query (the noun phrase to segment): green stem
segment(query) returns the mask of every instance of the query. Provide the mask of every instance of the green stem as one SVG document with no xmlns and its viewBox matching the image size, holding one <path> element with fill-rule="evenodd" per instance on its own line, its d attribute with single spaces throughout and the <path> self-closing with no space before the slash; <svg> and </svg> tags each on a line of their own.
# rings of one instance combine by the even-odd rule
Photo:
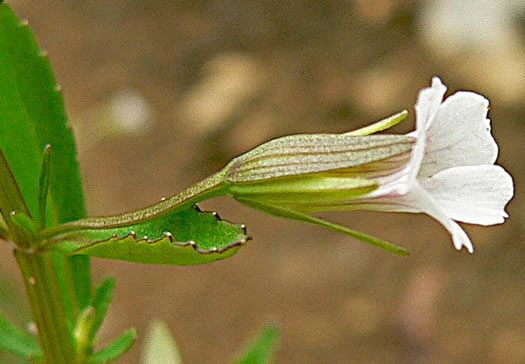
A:
<svg viewBox="0 0 525 364">
<path fill-rule="evenodd" d="M 26 290 L 32 311 L 33 317 L 37 326 L 39 339 L 41 344 L 45 363 L 59 364 L 63 363 L 68 364 L 76 363 L 74 347 L 75 343 L 71 335 L 66 314 L 65 305 L 59 286 L 57 274 L 51 253 L 33 253 L 34 249 L 39 243 L 33 234 L 21 225 L 17 224 L 12 217 L 12 213 L 23 213 L 31 219 L 31 215 L 10 168 L 4 155 L 0 149 L 0 212 L 9 230 L 11 238 L 16 247 L 15 256 L 21 270 Z"/>
<path fill-rule="evenodd" d="M 44 363 L 68 364 L 76 362 L 74 345 L 70 329 L 67 324 L 63 302 L 62 302 L 56 274 L 50 253 L 27 254 L 20 251 L 15 251 L 15 256 L 24 277 L 24 283 L 31 307 L 34 319 L 38 329 L 38 333 L 44 357 Z"/>
</svg>

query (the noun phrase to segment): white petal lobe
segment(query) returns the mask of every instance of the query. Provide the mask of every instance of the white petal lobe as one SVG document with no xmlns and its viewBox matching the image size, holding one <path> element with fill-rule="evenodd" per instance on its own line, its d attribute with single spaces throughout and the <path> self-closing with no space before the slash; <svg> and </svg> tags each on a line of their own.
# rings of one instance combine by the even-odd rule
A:
<svg viewBox="0 0 525 364">
<path fill-rule="evenodd" d="M 454 220 L 481 225 L 489 225 L 502 223 L 507 215 L 503 209 L 513 195 L 513 183 L 512 178 L 502 167 L 493 165 L 482 165 L 480 166 L 472 166 L 451 168 L 440 172 L 430 178 L 420 181 L 423 187 L 446 215 Z"/>
<path fill-rule="evenodd" d="M 420 169 L 420 167 L 425 155 L 425 151 L 427 143 L 426 136 L 427 130 L 431 125 L 439 108 L 446 90 L 446 88 L 438 77 L 434 77 L 432 80 L 432 86 L 428 88 L 424 88 L 419 92 L 417 102 L 415 106 L 416 120 L 416 132 L 408 134 L 417 138 L 417 140 L 412 152 L 412 158 L 410 163 L 411 167 L 410 180 L 414 181 Z"/>
<path fill-rule="evenodd" d="M 438 77 L 434 77 L 432 80 L 432 86 L 421 90 L 418 95 L 417 102 L 415 106 L 416 118 L 416 129 L 424 133 L 430 125 L 441 104 L 444 95 L 446 91 L 446 88 Z"/>
<path fill-rule="evenodd" d="M 441 225 L 447 229 L 451 235 L 455 248 L 461 250 L 463 246 L 472 254 L 474 250 L 473 245 L 465 231 L 454 221 L 450 217 L 424 188 L 417 183 L 415 183 L 412 189 L 407 195 L 397 198 L 395 202 L 399 207 L 390 210 L 390 211 L 419 212 L 424 213 L 438 221 Z M 407 206 L 404 208 L 401 206 Z"/>
<path fill-rule="evenodd" d="M 430 176 L 444 169 L 459 166 L 493 164 L 496 160 L 498 152 L 498 147 L 491 133 L 490 121 L 487 117 L 489 101 L 481 95 L 470 92 L 458 92 L 444 100 L 439 108 L 432 123 L 427 130 L 425 156 L 418 176 L 423 177 Z"/>
</svg>

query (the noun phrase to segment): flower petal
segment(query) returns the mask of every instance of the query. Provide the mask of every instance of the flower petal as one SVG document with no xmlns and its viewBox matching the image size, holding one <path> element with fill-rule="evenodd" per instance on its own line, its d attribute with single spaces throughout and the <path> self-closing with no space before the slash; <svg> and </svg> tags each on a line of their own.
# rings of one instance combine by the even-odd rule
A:
<svg viewBox="0 0 525 364">
<path fill-rule="evenodd" d="M 471 255 L 474 251 L 474 248 L 470 239 L 466 233 L 461 227 L 461 226 L 454 221 L 450 219 L 443 220 L 436 216 L 432 216 L 437 220 L 448 230 L 452 237 L 453 243 L 456 249 L 461 250 L 464 246 Z"/>
<path fill-rule="evenodd" d="M 444 100 L 439 108 L 432 122 L 429 126 L 426 135 L 426 145 L 425 152 L 418 178 L 424 178 L 432 175 L 444 169 L 459 166 L 493 164 L 496 160 L 498 152 L 498 147 L 491 133 L 490 121 L 487 117 L 489 101 L 481 95 L 471 92 L 458 92 Z"/>
<path fill-rule="evenodd" d="M 452 237 L 453 242 L 456 249 L 461 250 L 464 246 L 468 251 L 469 253 L 473 253 L 474 249 L 471 241 L 465 231 L 442 210 L 438 204 L 427 191 L 424 190 L 420 185 L 416 183 L 409 194 L 403 197 L 404 203 L 430 216 L 439 222 L 448 230 Z"/>
<path fill-rule="evenodd" d="M 501 166 L 487 165 L 450 168 L 442 171 L 430 178 L 420 181 L 424 189 L 429 193 L 446 215 L 455 220 L 482 225 L 489 225 L 502 223 L 507 215 L 504 210 L 505 206 L 513 196 L 513 179 Z"/>
<path fill-rule="evenodd" d="M 412 185 L 410 190 L 407 194 L 399 196 L 376 196 L 372 199 L 362 198 L 357 198 L 354 204 L 347 206 L 347 209 L 358 209 L 391 212 L 425 213 L 439 222 L 448 230 L 451 235 L 455 247 L 460 251 L 463 246 L 471 253 L 474 251 L 473 246 L 469 238 L 465 232 L 441 207 L 438 201 L 435 201 L 431 195 L 416 181 Z"/>
<path fill-rule="evenodd" d="M 418 139 L 413 149 L 412 153 L 410 180 L 414 181 L 419 172 L 425 153 L 425 149 L 427 144 L 426 137 L 427 130 L 431 125 L 440 106 L 446 91 L 446 88 L 438 77 L 434 77 L 432 80 L 432 87 L 422 89 L 419 93 L 415 107 L 416 119 L 416 131 L 408 135 L 414 136 Z"/>
</svg>

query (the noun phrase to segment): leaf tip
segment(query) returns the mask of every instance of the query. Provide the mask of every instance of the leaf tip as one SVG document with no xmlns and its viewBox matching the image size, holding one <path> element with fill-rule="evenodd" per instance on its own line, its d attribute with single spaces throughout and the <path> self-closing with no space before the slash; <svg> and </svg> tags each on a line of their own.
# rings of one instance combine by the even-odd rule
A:
<svg viewBox="0 0 525 364">
<path fill-rule="evenodd" d="M 410 251 L 405 248 L 401 246 L 391 244 L 393 245 L 391 246 L 386 250 L 389 250 L 391 252 L 401 256 L 410 256 Z"/>
</svg>

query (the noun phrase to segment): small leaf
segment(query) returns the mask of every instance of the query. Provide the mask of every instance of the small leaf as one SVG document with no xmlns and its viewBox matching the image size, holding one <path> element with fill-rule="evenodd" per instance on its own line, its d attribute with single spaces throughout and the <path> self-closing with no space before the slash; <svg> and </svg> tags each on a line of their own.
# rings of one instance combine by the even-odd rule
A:
<svg viewBox="0 0 525 364">
<path fill-rule="evenodd" d="M 13 242 L 23 245 L 25 249 L 30 247 L 28 244 L 35 232 L 35 227 L 18 185 L 15 179 L 2 148 L 0 146 L 0 215 L 2 215 L 2 224 L 6 227 Z"/>
<path fill-rule="evenodd" d="M 111 301 L 115 285 L 115 277 L 108 277 L 98 286 L 92 298 L 90 306 L 94 308 L 95 312 L 95 318 L 91 334 L 91 342 L 100 327 L 102 323 L 107 312 L 108 307 Z"/>
<path fill-rule="evenodd" d="M 41 230 L 45 227 L 46 219 L 46 206 L 48 191 L 49 189 L 50 173 L 51 149 L 51 145 L 48 143 L 44 149 L 41 169 L 39 181 L 39 201 L 38 199 L 39 207 L 39 229 Z"/>
<path fill-rule="evenodd" d="M 182 364 L 182 360 L 174 338 L 173 337 L 169 329 L 165 323 L 159 320 L 154 320 L 151 324 L 145 338 L 144 350 L 142 356 L 142 364 L 156 364 L 160 363 L 167 364 Z"/>
<path fill-rule="evenodd" d="M 56 235 L 49 239 L 49 244 L 55 244 L 55 248 L 60 249 L 69 254 L 80 254 L 103 258 L 124 260 L 140 263 L 189 265 L 206 263 L 232 256 L 248 241 L 244 226 L 234 224 L 221 220 L 216 213 L 202 212 L 195 206 L 187 209 L 170 211 L 138 223 L 110 228 L 94 228 L 90 229 L 84 225 L 81 230 L 75 230 L 74 222 L 67 226 L 73 230 Z"/>
<path fill-rule="evenodd" d="M 263 364 L 271 362 L 275 345 L 279 334 L 277 327 L 272 324 L 267 324 L 263 329 L 251 342 L 244 351 L 240 358 L 234 361 L 235 364 Z"/>
<path fill-rule="evenodd" d="M 96 333 L 100 327 L 107 312 L 108 307 L 111 300 L 115 284 L 115 278 L 109 277 L 104 280 L 97 288 L 91 299 L 90 304 L 80 313 L 75 326 L 74 334 L 77 344 L 77 358 L 83 358 L 92 352 L 92 347 Z"/>
<path fill-rule="evenodd" d="M 5 350 L 11 353 L 29 360 L 42 360 L 42 353 L 36 338 L 14 326 L 13 324 L 8 321 L 4 314 L 0 312 L 0 350 Z"/>
<path fill-rule="evenodd" d="M 137 337 L 136 330 L 134 329 L 130 329 L 124 333 L 119 337 L 105 347 L 88 358 L 86 362 L 88 364 L 108 363 L 117 359 L 125 353 L 132 346 L 135 341 Z"/>
<path fill-rule="evenodd" d="M 73 331 L 73 335 L 75 339 L 76 347 L 76 357 L 79 362 L 83 362 L 83 361 L 88 354 L 91 353 L 92 347 L 91 333 L 92 333 L 95 320 L 96 313 L 94 307 L 88 306 L 82 311 L 78 317 Z"/>
</svg>

